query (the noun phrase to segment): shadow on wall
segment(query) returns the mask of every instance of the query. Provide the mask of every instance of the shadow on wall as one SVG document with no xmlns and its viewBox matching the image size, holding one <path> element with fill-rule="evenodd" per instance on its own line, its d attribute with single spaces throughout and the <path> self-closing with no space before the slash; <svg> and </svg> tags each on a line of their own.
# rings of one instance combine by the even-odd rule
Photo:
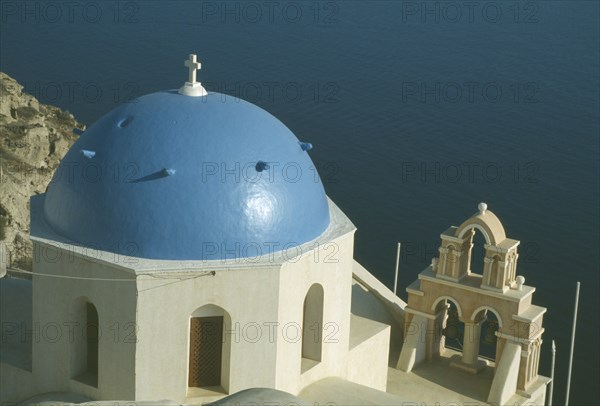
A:
<svg viewBox="0 0 600 406">
<path fill-rule="evenodd" d="M 32 371 L 32 334 L 26 334 L 22 337 L 21 331 L 32 330 L 32 281 L 23 279 L 5 277 L 0 280 L 0 319 L 2 322 L 2 344 L 0 347 L 0 361 L 11 365 L 17 368 L 28 371 Z"/>
<path fill-rule="evenodd" d="M 393 315 L 389 308 L 377 297 L 357 281 L 353 279 L 352 294 L 352 299 L 351 310 L 352 314 L 386 324 L 391 326 L 389 355 L 388 366 L 395 368 L 399 359 L 402 342 L 403 323 L 398 321 Z"/>
</svg>

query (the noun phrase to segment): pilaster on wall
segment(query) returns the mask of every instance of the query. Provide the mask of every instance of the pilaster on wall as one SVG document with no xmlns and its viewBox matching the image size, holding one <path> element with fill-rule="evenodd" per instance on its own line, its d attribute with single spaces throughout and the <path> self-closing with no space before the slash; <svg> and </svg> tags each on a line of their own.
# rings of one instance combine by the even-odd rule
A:
<svg viewBox="0 0 600 406">
<path fill-rule="evenodd" d="M 516 275 L 516 266 L 518 257 L 517 248 L 520 242 L 507 238 L 500 244 L 489 244 L 485 245 L 484 271 L 481 288 L 495 291 L 504 292 L 510 288 L 514 287 Z"/>
<path fill-rule="evenodd" d="M 443 279 L 455 281 L 459 281 L 469 273 L 470 260 L 471 258 L 472 242 L 474 231 L 472 230 L 466 233 L 464 237 L 460 238 L 454 236 L 456 227 L 452 227 L 441 234 L 442 243 L 439 249 L 440 257 L 439 264 L 437 267 L 437 276 Z"/>
</svg>

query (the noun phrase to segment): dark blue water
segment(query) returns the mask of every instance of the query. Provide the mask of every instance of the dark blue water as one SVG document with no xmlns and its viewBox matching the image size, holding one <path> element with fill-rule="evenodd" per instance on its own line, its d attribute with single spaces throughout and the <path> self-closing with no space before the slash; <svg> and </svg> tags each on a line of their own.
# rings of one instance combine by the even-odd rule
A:
<svg viewBox="0 0 600 406">
<path fill-rule="evenodd" d="M 555 404 L 564 403 L 566 375 L 575 282 L 582 282 L 571 404 L 597 404 L 598 368 L 599 174 L 599 2 L 591 1 L 404 2 L 400 1 L 296 2 L 75 2 L 69 3 L 2 1 L 0 67 L 43 101 L 69 110 L 88 125 L 121 102 L 155 90 L 179 87 L 187 75 L 181 63 L 190 52 L 196 52 L 204 66 L 199 76 L 208 88 L 250 100 L 280 118 L 302 139 L 313 143 L 312 157 L 320 169 L 327 192 L 358 226 L 355 257 L 387 284 L 392 285 L 396 242 L 403 242 L 399 290 L 405 298 L 404 289 L 429 262 L 438 247 L 440 233 L 470 216 L 482 200 L 503 220 L 508 236 L 522 241 L 518 271 L 537 289 L 533 302 L 548 307 L 540 372 L 549 375 L 551 339 L 555 339 L 558 347 Z"/>
</svg>

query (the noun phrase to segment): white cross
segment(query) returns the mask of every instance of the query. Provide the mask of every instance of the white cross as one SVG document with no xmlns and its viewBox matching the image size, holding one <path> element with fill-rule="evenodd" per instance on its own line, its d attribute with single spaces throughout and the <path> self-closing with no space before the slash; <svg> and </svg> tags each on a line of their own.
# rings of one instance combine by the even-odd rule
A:
<svg viewBox="0 0 600 406">
<path fill-rule="evenodd" d="M 196 71 L 201 69 L 201 64 L 197 60 L 197 56 L 194 54 L 190 54 L 189 59 L 184 62 L 184 66 L 189 67 L 189 81 L 185 82 L 183 86 L 178 90 L 178 93 L 187 96 L 196 97 L 205 96 L 209 93 L 202 87 L 201 83 L 196 81 Z"/>
<path fill-rule="evenodd" d="M 197 62 L 197 56 L 194 54 L 189 54 L 189 59 L 184 62 L 184 66 L 188 67 L 189 69 L 189 83 L 193 84 L 196 83 L 196 70 L 202 69 L 201 68 L 201 63 Z"/>
</svg>

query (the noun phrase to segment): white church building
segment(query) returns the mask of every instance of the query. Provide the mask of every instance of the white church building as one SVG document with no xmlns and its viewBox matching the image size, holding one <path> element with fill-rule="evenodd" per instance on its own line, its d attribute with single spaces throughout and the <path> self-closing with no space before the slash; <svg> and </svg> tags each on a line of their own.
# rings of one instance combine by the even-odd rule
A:
<svg viewBox="0 0 600 406">
<path fill-rule="evenodd" d="M 30 290 L 30 313 L 15 315 L 3 329 L 3 356 L 0 363 L 2 400 L 17 402 L 45 393 L 74 393 L 96 400 L 172 401 L 180 403 L 201 403 L 251 388 L 271 388 L 297 395 L 311 385 L 331 378 L 385 394 L 394 379 L 403 379 L 421 362 L 443 352 L 443 339 L 424 349 L 422 342 L 410 341 L 415 357 L 407 346 L 396 369 L 408 319 L 445 320 L 439 313 L 447 307 L 424 308 L 423 287 L 436 277 L 433 267 L 409 292 L 414 304 L 408 307 L 353 259 L 355 226 L 327 196 L 308 153 L 312 145 L 299 139 L 279 120 L 253 104 L 216 93 L 207 93 L 195 77 L 200 65 L 192 54 L 187 62 L 191 77 L 180 89 L 150 94 L 114 109 L 88 128 L 65 156 L 45 194 L 31 197 L 31 239 L 34 245 L 33 275 Z M 529 306 L 533 287 L 516 288 L 514 271 L 498 289 L 487 289 L 489 297 L 509 296 L 521 318 L 533 323 L 546 309 Z M 538 352 L 525 381 L 506 388 L 503 381 L 495 384 L 503 402 L 515 395 L 529 401 L 544 401 L 544 393 L 529 391 L 528 381 L 544 388 L 547 381 L 537 377 Z M 444 278 L 443 284 L 461 284 L 461 277 Z M 476 298 L 469 298 L 469 308 L 477 308 Z M 461 250 L 470 243 L 461 236 Z M 367 295 L 370 305 L 361 312 Z M 516 358 L 509 367 L 520 368 Z M 470 274 L 467 264 L 459 272 Z"/>
</svg>

